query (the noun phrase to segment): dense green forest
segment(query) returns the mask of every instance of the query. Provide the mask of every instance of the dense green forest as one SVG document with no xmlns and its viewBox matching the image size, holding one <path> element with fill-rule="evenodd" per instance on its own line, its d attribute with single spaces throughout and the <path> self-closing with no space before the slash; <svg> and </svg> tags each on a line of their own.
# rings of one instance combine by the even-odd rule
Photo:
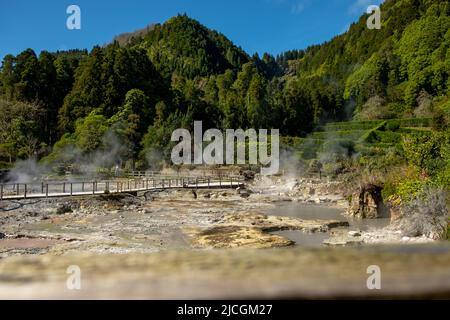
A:
<svg viewBox="0 0 450 320">
<path fill-rule="evenodd" d="M 424 181 L 423 176 L 450 186 L 449 124 L 450 100 L 450 4 L 443 0 L 387 0 L 382 6 L 382 29 L 370 31 L 366 26 L 367 15 L 363 16 L 344 33 L 323 44 L 312 46 L 303 50 L 292 50 L 275 57 L 269 54 L 250 56 L 220 33 L 209 29 L 185 15 L 178 15 L 161 24 L 152 25 L 138 32 L 120 36 L 108 45 L 94 47 L 90 52 L 83 50 L 52 52 L 42 51 L 38 56 L 31 48 L 15 56 L 7 55 L 3 60 L 0 75 L 0 160 L 3 166 L 11 166 L 14 161 L 34 156 L 46 163 L 72 163 L 80 159 L 93 159 L 102 151 L 111 155 L 102 158 L 106 167 L 119 162 L 127 168 L 146 168 L 161 164 L 171 152 L 170 135 L 178 127 L 192 128 L 194 120 L 203 120 L 203 128 L 279 128 L 285 145 L 310 167 L 325 166 L 332 174 L 358 167 L 373 171 L 383 167 L 405 164 L 415 168 L 414 181 Z M 332 158 L 323 151 L 334 152 Z"/>
</svg>

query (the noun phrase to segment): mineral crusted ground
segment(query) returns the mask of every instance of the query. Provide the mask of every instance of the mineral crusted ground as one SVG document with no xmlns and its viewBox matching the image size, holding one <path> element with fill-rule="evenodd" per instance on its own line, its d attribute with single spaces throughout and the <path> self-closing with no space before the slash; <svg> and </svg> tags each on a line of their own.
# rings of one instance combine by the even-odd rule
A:
<svg viewBox="0 0 450 320">
<path fill-rule="evenodd" d="M 143 196 L 109 195 L 81 198 L 50 199 L 18 207 L 17 203 L 1 202 L 0 223 L 0 298 L 205 298 L 326 297 L 450 297 L 450 247 L 445 243 L 407 246 L 326 248 L 311 249 L 292 247 L 292 240 L 270 233 L 277 230 L 301 230 L 298 232 L 324 232 L 345 225 L 345 221 L 303 220 L 291 217 L 264 215 L 265 210 L 277 206 L 275 200 L 281 200 L 289 195 L 248 194 L 244 197 L 232 190 L 198 191 L 196 200 L 190 191 L 159 192 L 147 195 L 147 201 Z M 382 290 L 368 290 L 366 285 L 368 265 L 379 265 L 382 271 Z M 67 290 L 67 268 L 71 265 L 80 266 L 82 290 Z"/>
</svg>

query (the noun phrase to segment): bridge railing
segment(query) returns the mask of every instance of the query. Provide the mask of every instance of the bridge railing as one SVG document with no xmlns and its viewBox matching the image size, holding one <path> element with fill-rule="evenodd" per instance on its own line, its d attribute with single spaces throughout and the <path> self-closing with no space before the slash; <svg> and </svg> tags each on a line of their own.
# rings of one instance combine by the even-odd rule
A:
<svg viewBox="0 0 450 320">
<path fill-rule="evenodd" d="M 184 174 L 176 174 L 178 173 L 170 174 L 162 173 L 159 171 L 120 171 L 118 175 L 122 177 L 145 178 L 173 178 L 173 179 L 186 177 L 193 178 L 197 178 L 201 179 L 205 177 L 209 177 L 211 178 L 218 179 L 222 177 L 232 177 L 238 179 L 243 176 L 239 175 L 225 174 L 218 173 L 220 174 L 192 174 L 188 175 L 183 173 Z"/>
<path fill-rule="evenodd" d="M 0 184 L 0 200 L 16 199 L 39 198 L 96 194 L 121 193 L 174 188 L 232 188 L 241 185 L 245 180 L 241 177 L 230 176 L 232 177 L 165 177 L 151 178 L 129 179 L 123 179 L 96 181 L 48 181 L 25 183 L 8 183 Z"/>
</svg>

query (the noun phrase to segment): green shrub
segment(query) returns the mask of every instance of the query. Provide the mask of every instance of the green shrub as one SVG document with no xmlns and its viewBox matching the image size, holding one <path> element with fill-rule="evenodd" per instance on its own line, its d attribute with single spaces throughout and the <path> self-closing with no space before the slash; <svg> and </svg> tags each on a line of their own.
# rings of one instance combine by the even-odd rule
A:
<svg viewBox="0 0 450 320">
<path fill-rule="evenodd" d="M 397 117 L 401 116 L 409 111 L 411 111 L 410 107 L 408 105 L 401 103 L 389 103 L 387 106 L 387 108 L 392 115 L 396 117 Z"/>
<path fill-rule="evenodd" d="M 396 194 L 405 200 L 408 200 L 418 195 L 424 188 L 429 182 L 429 180 L 427 179 L 413 179 L 411 180 L 407 180 L 400 182 L 397 186 L 396 190 Z"/>
<path fill-rule="evenodd" d="M 388 131 L 375 131 L 375 133 L 377 137 L 377 141 L 384 143 L 388 143 L 395 144 L 400 142 L 401 140 L 401 135 L 397 133 Z"/>
<path fill-rule="evenodd" d="M 303 138 L 298 137 L 286 136 L 282 136 L 280 139 L 280 145 L 283 146 L 291 147 L 296 148 L 300 147 L 303 144 L 304 140 Z"/>
<path fill-rule="evenodd" d="M 436 178 L 433 180 L 435 181 L 437 185 L 442 186 L 450 190 L 450 167 L 449 163 L 446 167 L 438 172 Z"/>
<path fill-rule="evenodd" d="M 450 242 L 450 219 L 448 220 L 447 233 L 447 240 L 449 240 Z"/>
<path fill-rule="evenodd" d="M 398 130 L 400 127 L 400 122 L 398 121 L 390 121 L 388 122 L 387 122 L 386 126 L 386 130 L 394 132 Z"/>
<path fill-rule="evenodd" d="M 401 127 L 431 127 L 432 125 L 432 118 L 407 118 L 403 119 L 396 119 L 388 120 L 388 122 L 395 121 L 399 121 Z"/>
<path fill-rule="evenodd" d="M 401 127 L 403 128 L 399 128 L 397 132 L 404 134 L 406 134 L 419 137 L 422 136 L 430 136 L 432 133 L 432 131 L 428 129 L 423 128 L 421 129 L 415 128 Z"/>
<path fill-rule="evenodd" d="M 13 164 L 10 163 L 6 161 L 0 161 L 0 169 L 8 169 L 13 167 Z"/>
<path fill-rule="evenodd" d="M 392 196 L 396 194 L 397 189 L 396 184 L 392 181 L 386 181 L 383 186 L 382 193 L 382 195 L 383 199 L 387 199 Z"/>
<path fill-rule="evenodd" d="M 349 139 L 356 140 L 360 138 L 365 132 L 364 130 L 343 130 L 339 131 L 335 131 L 317 132 L 312 133 L 311 136 L 312 138 L 317 139 L 325 140 L 332 139 Z"/>
<path fill-rule="evenodd" d="M 381 123 L 385 121 L 382 120 L 373 120 L 369 121 L 358 121 L 342 122 L 328 123 L 324 128 L 325 131 L 329 131 L 350 130 L 368 130 L 372 129 L 376 127 Z"/>
</svg>

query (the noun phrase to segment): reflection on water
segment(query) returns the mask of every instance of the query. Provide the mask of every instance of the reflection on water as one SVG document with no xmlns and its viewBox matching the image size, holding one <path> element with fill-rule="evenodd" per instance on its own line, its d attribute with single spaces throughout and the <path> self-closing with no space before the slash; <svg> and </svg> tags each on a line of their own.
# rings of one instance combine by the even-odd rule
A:
<svg viewBox="0 0 450 320">
<path fill-rule="evenodd" d="M 269 215 L 294 217 L 309 220 L 316 219 L 331 220 L 348 221 L 350 225 L 349 229 L 366 231 L 372 229 L 382 228 L 389 225 L 389 218 L 375 219 L 352 219 L 343 215 L 343 209 L 334 208 L 322 205 L 308 204 L 293 202 L 281 202 L 276 204 L 275 208 L 268 209 L 264 212 Z M 321 246 L 323 240 L 329 238 L 329 234 L 320 232 L 318 233 L 307 233 L 295 230 L 291 230 L 287 231 L 282 231 L 272 232 L 274 234 L 286 237 L 296 242 L 296 245 L 311 247 Z"/>
<path fill-rule="evenodd" d="M 294 241 L 296 246 L 309 247 L 318 247 L 322 246 L 323 241 L 329 238 L 329 233 L 322 232 L 312 233 L 308 233 L 298 230 L 287 230 L 283 231 L 271 232 L 271 234 L 279 235 Z"/>
</svg>

